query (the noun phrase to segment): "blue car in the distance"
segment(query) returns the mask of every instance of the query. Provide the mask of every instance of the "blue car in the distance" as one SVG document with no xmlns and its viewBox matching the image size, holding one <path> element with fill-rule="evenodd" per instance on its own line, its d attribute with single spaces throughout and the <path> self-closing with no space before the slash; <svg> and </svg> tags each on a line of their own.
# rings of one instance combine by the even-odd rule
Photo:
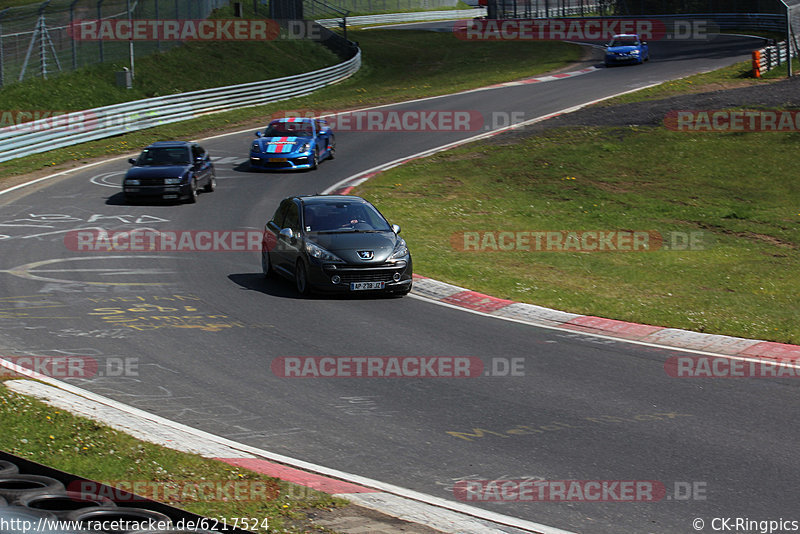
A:
<svg viewBox="0 0 800 534">
<path fill-rule="evenodd" d="M 605 65 L 608 67 L 613 65 L 630 63 L 639 64 L 649 60 L 649 50 L 646 41 L 641 40 L 638 34 L 619 34 L 613 36 L 610 42 L 606 45 L 605 58 Z"/>
<path fill-rule="evenodd" d="M 259 170 L 265 169 L 276 170 L 315 169 L 323 159 L 333 159 L 335 155 L 335 135 L 324 119 L 300 117 L 273 119 L 264 131 L 258 131 L 251 145 L 249 162 L 252 169 Z"/>
</svg>

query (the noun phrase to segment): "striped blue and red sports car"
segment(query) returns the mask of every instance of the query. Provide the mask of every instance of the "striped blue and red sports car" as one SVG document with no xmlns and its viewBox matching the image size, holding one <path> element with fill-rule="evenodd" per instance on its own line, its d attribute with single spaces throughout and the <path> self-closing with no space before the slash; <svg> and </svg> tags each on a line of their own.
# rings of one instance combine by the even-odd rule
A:
<svg viewBox="0 0 800 534">
<path fill-rule="evenodd" d="M 264 131 L 258 131 L 250 149 L 250 168 L 255 169 L 271 169 L 282 170 L 305 169 L 316 169 L 320 161 L 327 158 L 333 160 L 335 153 L 335 135 L 324 119 L 295 117 L 272 120 Z"/>
</svg>

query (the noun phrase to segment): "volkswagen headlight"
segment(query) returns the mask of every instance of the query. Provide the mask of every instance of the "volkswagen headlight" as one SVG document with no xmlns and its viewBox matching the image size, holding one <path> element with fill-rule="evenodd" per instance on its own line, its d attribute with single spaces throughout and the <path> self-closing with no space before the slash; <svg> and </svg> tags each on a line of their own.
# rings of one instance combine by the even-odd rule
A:
<svg viewBox="0 0 800 534">
<path fill-rule="evenodd" d="M 176 185 L 181 183 L 181 178 L 167 178 L 165 179 L 164 180 L 164 184 L 167 185 Z"/>
<path fill-rule="evenodd" d="M 125 181 L 125 185 L 132 185 L 136 186 L 140 185 L 140 180 L 136 179 L 126 179 Z"/>
</svg>

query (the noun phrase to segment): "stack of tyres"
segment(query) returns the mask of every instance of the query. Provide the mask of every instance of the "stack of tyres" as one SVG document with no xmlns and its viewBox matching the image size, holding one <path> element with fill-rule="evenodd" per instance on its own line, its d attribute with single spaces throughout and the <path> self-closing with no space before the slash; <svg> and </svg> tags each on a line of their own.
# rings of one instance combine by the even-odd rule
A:
<svg viewBox="0 0 800 534">
<path fill-rule="evenodd" d="M 0 534 L 219 534 L 212 531 L 202 530 L 199 525 L 211 523 L 200 516 L 114 488 L 94 483 L 98 494 L 72 491 L 67 490 L 88 482 L 84 479 L 0 451 Z M 245 530 L 228 528 L 225 534 L 250 534 Z M 118 501 L 113 500 L 105 495 L 113 495 Z M 183 528 L 188 524 L 199 528 Z"/>
</svg>

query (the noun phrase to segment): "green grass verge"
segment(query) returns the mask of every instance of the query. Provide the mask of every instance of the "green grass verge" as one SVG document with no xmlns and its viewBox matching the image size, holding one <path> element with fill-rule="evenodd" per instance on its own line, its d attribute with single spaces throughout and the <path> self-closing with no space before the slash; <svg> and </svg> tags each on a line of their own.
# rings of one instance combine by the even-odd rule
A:
<svg viewBox="0 0 800 534">
<path fill-rule="evenodd" d="M 130 91 L 115 85 L 115 73 L 127 66 L 127 62 L 97 64 L 47 80 L 31 79 L 4 87 L 0 92 L 4 110 L 18 109 L 83 110 L 133 100 L 148 98 L 224 85 L 233 85 L 298 74 L 323 68 L 341 62 L 337 56 L 319 44 L 308 41 L 277 40 L 262 43 L 228 42 L 190 42 L 162 53 L 156 53 L 137 59 L 135 65 L 136 75 L 133 87 Z"/>
<path fill-rule="evenodd" d="M 767 72 L 759 79 L 752 76 L 752 61 L 744 61 L 727 67 L 667 82 L 645 89 L 606 100 L 598 105 L 606 106 L 661 99 L 684 94 L 710 91 L 769 83 L 786 78 L 788 69 L 783 65 Z M 800 61 L 793 59 L 793 70 L 796 75 L 800 75 Z"/>
<path fill-rule="evenodd" d="M 320 110 L 349 109 L 368 105 L 449 93 L 543 73 L 580 59 L 581 47 L 565 43 L 541 42 L 519 42 L 479 43 L 460 41 L 450 34 L 403 30 L 349 31 L 349 36 L 360 43 L 363 53 L 363 66 L 357 74 L 342 83 L 324 89 L 310 96 L 278 103 L 208 116 L 176 124 L 165 126 L 0 163 L 0 181 L 5 177 L 33 172 L 40 169 L 64 164 L 77 165 L 102 155 L 131 153 L 156 140 L 187 138 L 196 139 L 215 132 L 234 129 L 239 125 L 262 125 L 263 118 L 279 110 L 313 109 Z M 228 58 L 231 69 L 250 70 L 252 65 L 239 63 L 234 55 Z M 73 88 L 91 93 L 94 89 L 76 81 L 70 88 L 63 89 L 68 95 Z M 52 102 L 65 97 L 56 96 L 62 90 L 52 90 Z M 45 109 L 64 109 L 63 104 L 51 104 Z M 28 102 L 23 109 L 35 107 Z M 163 80 L 169 87 L 173 82 Z M 46 87 L 49 82 L 38 82 Z M 91 106 L 78 106 L 83 110 Z"/>
<path fill-rule="evenodd" d="M 800 344 L 799 302 L 800 242 L 800 184 L 794 179 L 797 159 L 790 155 L 800 139 L 800 134 L 692 134 L 657 128 L 566 128 L 530 138 L 481 142 L 413 162 L 379 175 L 353 191 L 374 201 L 392 222 L 400 224 L 411 248 L 417 273 L 500 297 L 578 313 L 706 332 Z M 466 231 L 624 230 L 702 232 L 712 247 L 705 250 L 595 253 L 514 251 L 502 252 L 462 252 L 451 246 L 451 236 Z"/>
<path fill-rule="evenodd" d="M 742 86 L 763 84 L 767 82 L 752 77 L 752 68 L 750 60 L 716 70 L 687 77 L 667 82 L 648 88 L 606 100 L 598 105 L 607 106 L 667 98 L 683 94 L 694 93 Z"/>
<path fill-rule="evenodd" d="M 134 481 L 153 482 L 144 487 L 185 488 L 171 492 L 177 499 L 166 503 L 209 518 L 226 518 L 231 525 L 235 517 L 268 519 L 269 530 L 258 528 L 257 532 L 306 532 L 319 530 L 306 519 L 306 511 L 335 508 L 348 505 L 345 500 L 210 459 L 169 449 L 142 441 L 91 420 L 75 416 L 9 390 L 0 381 L 0 419 L 3 423 L 0 435 L 0 450 L 95 481 Z M 190 485 L 207 481 L 218 482 L 224 488 L 227 481 L 234 481 L 241 495 L 257 497 L 262 494 L 276 498 L 221 501 L 196 499 Z"/>
</svg>

